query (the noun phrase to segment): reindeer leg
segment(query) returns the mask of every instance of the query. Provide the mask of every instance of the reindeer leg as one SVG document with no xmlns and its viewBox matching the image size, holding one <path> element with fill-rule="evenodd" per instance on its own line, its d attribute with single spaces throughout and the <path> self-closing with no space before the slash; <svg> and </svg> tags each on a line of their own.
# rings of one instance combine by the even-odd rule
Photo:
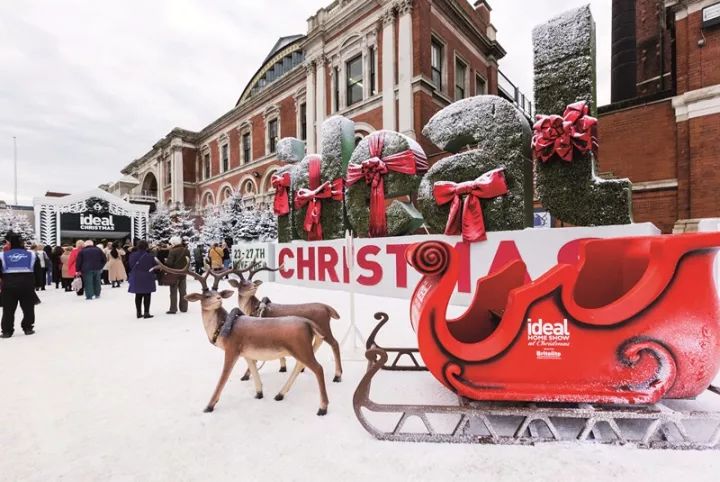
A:
<svg viewBox="0 0 720 482">
<path fill-rule="evenodd" d="M 287 372 L 287 368 L 286 359 L 285 357 L 281 357 L 280 360 L 280 368 L 279 372 L 283 373 L 286 372 Z"/>
<path fill-rule="evenodd" d="M 321 403 L 317 413 L 318 416 L 326 415 L 329 402 L 327 395 L 323 369 L 319 362 L 316 359 L 313 353 L 303 354 L 302 357 L 306 359 L 301 361 L 316 375 L 318 383 L 320 394 Z"/>
<path fill-rule="evenodd" d="M 288 380 L 281 390 L 275 398 L 276 401 L 282 401 L 293 385 L 299 373 L 304 372 L 305 365 L 299 361 L 296 360 L 296 364 Z M 313 352 L 316 352 L 319 347 L 322 343 L 322 338 L 316 337 L 313 343 Z"/>
<path fill-rule="evenodd" d="M 275 396 L 275 400 L 279 401 L 283 400 L 285 396 L 288 392 L 294 383 L 297 377 L 305 365 L 296 360 L 296 364 L 289 378 L 286 383 L 282 388 L 280 392 Z"/>
<path fill-rule="evenodd" d="M 333 352 L 335 364 L 335 375 L 332 382 L 340 382 L 342 375 L 342 368 L 339 344 L 335 338 L 331 335 L 324 340 L 331 346 Z"/>
<path fill-rule="evenodd" d="M 250 379 L 250 375 L 251 375 L 249 367 L 246 370 L 246 371 L 240 380 L 243 381 L 247 381 Z"/>
<path fill-rule="evenodd" d="M 248 366 L 250 372 L 251 372 L 254 383 L 255 384 L 256 394 L 255 399 L 262 399 L 263 397 L 262 383 L 257 368 L 255 360 L 246 359 Z"/>
<path fill-rule="evenodd" d="M 226 351 L 225 354 L 224 364 L 222 373 L 211 399 L 204 411 L 207 413 L 213 412 L 215 406 L 219 400 L 222 391 L 238 358 L 237 354 Z"/>
</svg>

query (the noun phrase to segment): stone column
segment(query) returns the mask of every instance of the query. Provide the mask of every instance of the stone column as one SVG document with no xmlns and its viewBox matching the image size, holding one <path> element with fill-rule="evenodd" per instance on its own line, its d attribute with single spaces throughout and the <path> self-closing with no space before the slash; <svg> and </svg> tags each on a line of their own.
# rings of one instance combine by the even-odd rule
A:
<svg viewBox="0 0 720 482">
<path fill-rule="evenodd" d="M 182 149 L 182 145 L 173 145 L 171 153 L 172 172 L 172 202 L 184 204 L 184 175 Z"/>
<path fill-rule="evenodd" d="M 307 138 L 307 152 L 312 153 L 316 151 L 315 132 L 316 115 L 315 76 L 315 64 L 314 60 L 310 59 L 305 63 L 306 73 L 306 94 Z"/>
<path fill-rule="evenodd" d="M 317 58 L 315 63 L 316 67 L 316 130 L 316 139 L 320 140 L 320 128 L 326 117 L 326 67 L 327 59 L 322 55 Z"/>
<path fill-rule="evenodd" d="M 413 0 L 401 0 L 396 4 L 399 18 L 398 43 L 398 88 L 399 132 L 415 139 L 414 127 L 413 96 L 412 88 L 413 66 L 413 51 L 412 14 Z"/>
<path fill-rule="evenodd" d="M 395 79 L 395 50 L 396 52 L 394 21 L 395 21 L 395 12 L 391 6 L 382 15 L 383 29 L 382 33 L 383 37 L 382 45 L 383 49 L 381 65 L 383 78 L 382 83 L 383 129 L 397 131 L 396 120 Z"/>
</svg>

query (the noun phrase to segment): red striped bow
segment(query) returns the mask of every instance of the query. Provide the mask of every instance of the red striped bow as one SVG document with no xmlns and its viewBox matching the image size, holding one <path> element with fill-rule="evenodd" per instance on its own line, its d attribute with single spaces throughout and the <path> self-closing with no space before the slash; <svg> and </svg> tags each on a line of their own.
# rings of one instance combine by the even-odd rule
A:
<svg viewBox="0 0 720 482">
<path fill-rule="evenodd" d="M 370 135 L 369 140 L 369 149 L 371 158 L 358 164 L 349 164 L 346 178 L 348 185 L 353 185 L 363 178 L 371 190 L 370 203 L 369 236 L 374 237 L 387 236 L 387 223 L 385 207 L 384 176 L 390 172 L 413 175 L 427 171 L 428 167 L 426 155 L 419 149 L 410 149 L 394 154 L 381 157 L 384 144 L 384 135 L 381 131 Z"/>
<path fill-rule="evenodd" d="M 291 178 L 289 173 L 285 173 L 281 175 L 273 175 L 271 178 L 271 186 L 275 189 L 274 206 L 274 213 L 278 216 L 283 216 L 289 214 L 290 210 L 289 197 L 289 191 L 291 184 Z"/>
<path fill-rule="evenodd" d="M 307 209 L 303 227 L 306 232 L 309 241 L 323 240 L 323 236 L 321 222 L 322 200 L 333 199 L 331 200 L 342 201 L 344 197 L 344 180 L 340 178 L 320 184 L 321 174 L 321 157 L 314 155 L 309 160 L 308 167 L 309 189 L 301 189 L 296 193 L 295 200 L 295 207 L 298 211 L 307 205 Z"/>
<path fill-rule="evenodd" d="M 480 199 L 490 199 L 507 194 L 508 190 L 503 167 L 487 172 L 473 181 L 458 183 L 442 181 L 434 183 L 433 192 L 436 203 L 442 205 L 452 202 L 449 215 L 444 234 L 449 235 L 462 234 L 463 240 L 469 242 L 482 241 L 487 238 Z"/>
<path fill-rule="evenodd" d="M 546 116 L 538 115 L 537 120 L 533 127 L 534 131 L 532 145 L 534 157 L 544 162 L 548 161 L 555 155 L 567 162 L 572 162 L 574 149 L 583 154 L 591 151 L 597 151 L 598 144 L 596 134 L 598 120 L 588 115 L 589 111 L 588 105 L 584 101 L 569 105 L 562 116 L 554 115 Z"/>
</svg>

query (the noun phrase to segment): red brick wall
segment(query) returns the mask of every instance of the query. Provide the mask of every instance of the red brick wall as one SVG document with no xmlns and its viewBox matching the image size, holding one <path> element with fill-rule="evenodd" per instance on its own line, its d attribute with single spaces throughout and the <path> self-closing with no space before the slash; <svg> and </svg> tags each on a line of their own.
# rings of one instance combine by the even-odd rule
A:
<svg viewBox="0 0 720 482">
<path fill-rule="evenodd" d="M 677 219 L 677 201 L 676 192 L 673 188 L 669 190 L 656 191 L 637 193 L 633 193 L 633 218 L 635 222 L 652 222 L 665 233 L 671 233 L 674 225 Z"/>
<path fill-rule="evenodd" d="M 655 181 L 676 178 L 676 130 L 675 114 L 670 100 L 655 103 L 602 115 L 599 120 L 599 171 L 611 171 L 616 177 L 628 177 L 632 182 Z"/>
<path fill-rule="evenodd" d="M 689 137 L 689 145 L 691 156 L 690 178 L 691 188 L 691 218 L 712 217 L 720 217 L 720 149 L 717 144 L 720 139 L 720 113 L 701 117 L 693 118 L 688 121 Z"/>
<path fill-rule="evenodd" d="M 701 12 L 696 12 L 676 23 L 677 94 L 713 85 L 720 84 L 720 28 L 712 28 L 702 32 L 701 27 L 702 21 Z M 704 34 L 705 45 L 701 48 L 697 42 L 702 39 Z"/>
<path fill-rule="evenodd" d="M 197 149 L 182 147 L 183 169 L 183 177 L 185 182 L 194 182 L 196 179 L 196 169 Z"/>
<path fill-rule="evenodd" d="M 280 113 L 280 138 L 287 137 L 297 137 L 297 115 L 294 98 L 292 96 L 284 99 L 279 103 Z"/>
<path fill-rule="evenodd" d="M 671 71 L 671 43 L 670 32 L 663 23 L 664 2 L 660 0 L 636 0 L 636 19 L 637 71 L 637 95 L 646 95 L 658 92 L 670 87 L 671 78 L 665 79 L 666 83 L 663 85 L 660 79 L 647 82 L 643 82 Z"/>
<path fill-rule="evenodd" d="M 253 160 L 257 159 L 265 155 L 265 123 L 262 115 L 252 117 L 250 121 L 252 125 L 252 154 Z"/>
<path fill-rule="evenodd" d="M 367 123 L 374 127 L 376 130 L 382 129 L 382 120 L 383 114 L 382 107 L 379 107 L 368 112 L 356 115 L 351 117 L 350 119 L 355 122 L 362 122 Z"/>
</svg>

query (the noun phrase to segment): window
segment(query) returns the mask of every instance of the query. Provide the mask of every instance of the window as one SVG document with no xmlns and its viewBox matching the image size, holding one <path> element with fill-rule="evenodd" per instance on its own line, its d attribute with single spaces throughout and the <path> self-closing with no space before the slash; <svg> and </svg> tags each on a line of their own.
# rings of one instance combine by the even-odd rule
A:
<svg viewBox="0 0 720 482">
<path fill-rule="evenodd" d="M 228 144 L 224 144 L 221 149 L 222 167 L 222 172 L 227 172 L 229 169 L 229 148 Z"/>
<path fill-rule="evenodd" d="M 432 78 L 432 82 L 438 90 L 442 90 L 443 86 L 442 84 L 443 70 L 443 45 L 433 39 L 431 46 L 431 60 Z"/>
<path fill-rule="evenodd" d="M 211 177 L 211 172 L 210 168 L 211 166 L 210 155 L 211 154 L 207 153 L 204 155 L 203 168 L 203 179 L 207 179 Z"/>
<path fill-rule="evenodd" d="M 476 76 L 476 89 L 475 94 L 478 95 L 483 95 L 487 94 L 486 86 L 486 82 L 485 79 L 479 76 Z"/>
<path fill-rule="evenodd" d="M 346 63 L 347 87 L 347 105 L 350 106 L 363 100 L 363 75 L 362 56 L 359 55 Z"/>
<path fill-rule="evenodd" d="M 370 95 L 374 95 L 377 93 L 376 86 L 376 68 L 375 64 L 376 60 L 376 48 L 372 47 L 369 51 L 369 60 L 370 64 L 369 69 L 370 76 L 369 77 L 369 83 L 370 81 L 369 89 Z"/>
<path fill-rule="evenodd" d="M 456 59 L 455 66 L 455 100 L 460 100 L 466 98 L 467 71 L 467 67 L 465 63 L 458 59 Z"/>
<path fill-rule="evenodd" d="M 166 169 L 165 176 L 165 183 L 167 186 L 171 185 L 172 181 L 172 168 L 171 161 L 167 161 L 165 165 Z"/>
<path fill-rule="evenodd" d="M 269 153 L 276 153 L 276 148 L 278 132 L 278 123 L 277 119 L 274 119 L 268 122 Z"/>
<path fill-rule="evenodd" d="M 242 135 L 243 154 L 243 158 L 245 164 L 251 162 L 251 140 L 250 133 L 246 133 Z"/>
<path fill-rule="evenodd" d="M 340 111 L 340 81 L 339 68 L 335 66 L 333 70 L 334 86 L 334 111 Z"/>
<path fill-rule="evenodd" d="M 300 132 L 301 140 L 307 140 L 307 107 L 306 103 L 302 103 L 300 107 L 300 116 L 301 130 Z"/>
</svg>

